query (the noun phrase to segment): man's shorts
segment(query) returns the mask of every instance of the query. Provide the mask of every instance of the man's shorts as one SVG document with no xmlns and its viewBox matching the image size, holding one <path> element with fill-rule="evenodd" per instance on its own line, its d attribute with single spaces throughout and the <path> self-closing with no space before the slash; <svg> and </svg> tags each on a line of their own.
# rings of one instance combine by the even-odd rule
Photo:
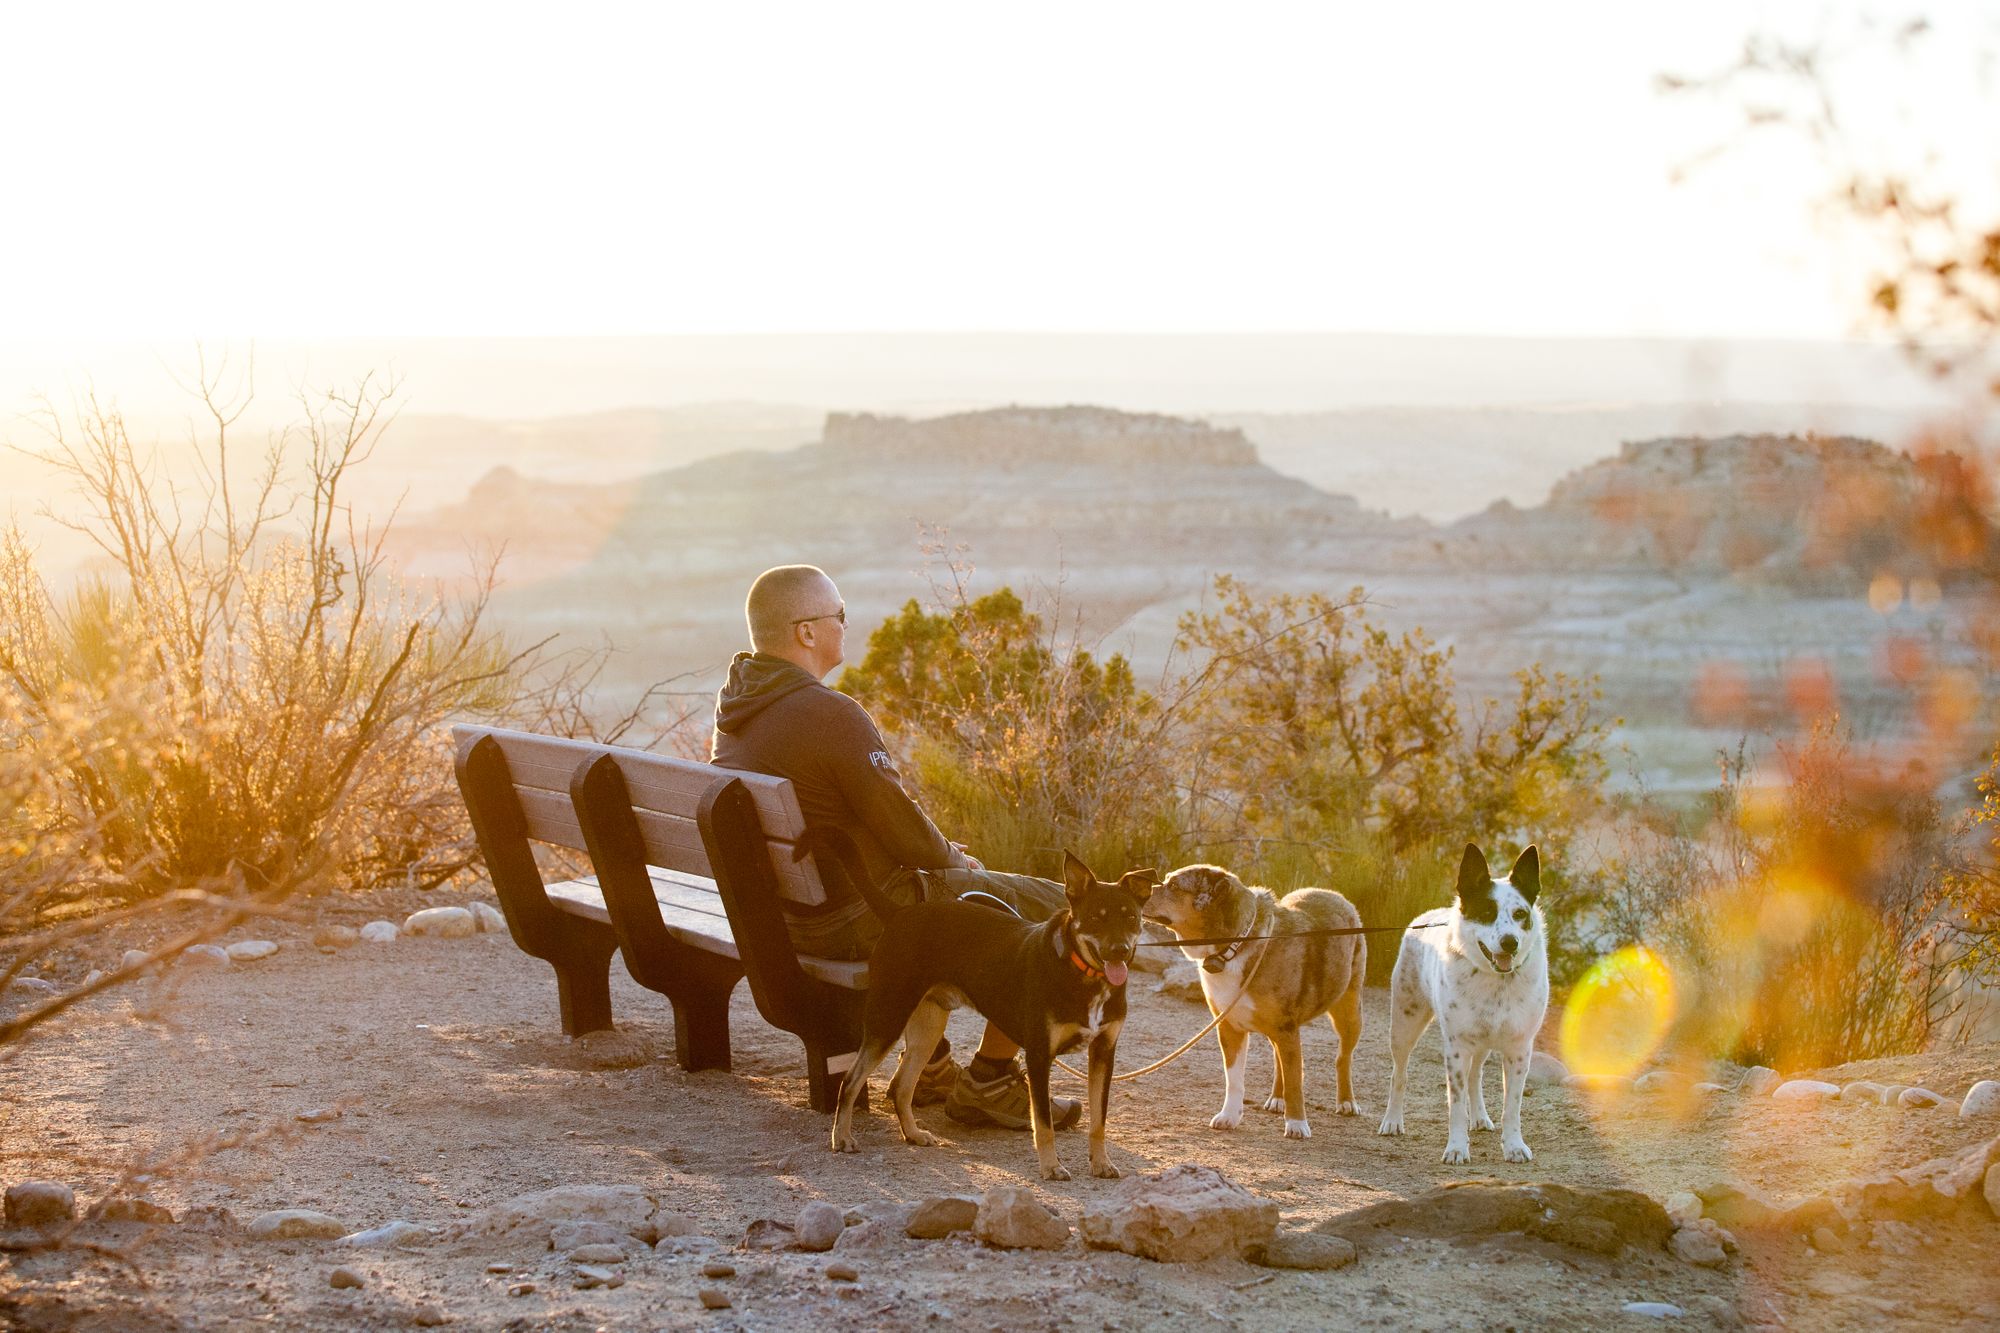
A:
<svg viewBox="0 0 2000 1333">
<path fill-rule="evenodd" d="M 979 869 L 916 870 L 905 868 L 890 876 L 881 887 L 890 898 L 903 903 L 950 900 L 976 890 L 1001 899 L 1029 923 L 1047 920 L 1067 906 L 1064 886 L 1038 877 Z M 882 932 L 882 924 L 865 902 L 858 900 L 818 916 L 787 918 L 787 928 L 799 953 L 826 958 L 853 960 L 869 958 Z"/>
</svg>

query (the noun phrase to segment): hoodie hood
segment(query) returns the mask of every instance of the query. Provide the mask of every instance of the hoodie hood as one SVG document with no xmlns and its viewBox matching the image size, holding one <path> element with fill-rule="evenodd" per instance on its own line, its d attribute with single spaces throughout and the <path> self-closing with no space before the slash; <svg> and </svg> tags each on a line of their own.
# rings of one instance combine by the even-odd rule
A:
<svg viewBox="0 0 2000 1333">
<path fill-rule="evenodd" d="M 772 704 L 802 689 L 822 685 L 803 668 L 785 659 L 743 651 L 735 656 L 731 664 L 726 682 L 717 694 L 715 730 L 733 735 L 746 723 Z"/>
</svg>

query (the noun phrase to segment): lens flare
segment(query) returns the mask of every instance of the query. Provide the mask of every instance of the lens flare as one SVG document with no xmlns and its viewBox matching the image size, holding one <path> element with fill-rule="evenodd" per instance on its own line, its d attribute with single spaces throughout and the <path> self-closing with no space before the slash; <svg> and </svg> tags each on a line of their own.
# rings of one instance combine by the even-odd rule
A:
<svg viewBox="0 0 2000 1333">
<path fill-rule="evenodd" d="M 1574 989 L 1561 1019 L 1561 1040 L 1565 1062 L 1579 1074 L 1631 1076 L 1660 1049 L 1676 1013 L 1675 987 L 1670 969 L 1660 957 L 1644 947 L 1630 946 L 1598 960 Z"/>
</svg>

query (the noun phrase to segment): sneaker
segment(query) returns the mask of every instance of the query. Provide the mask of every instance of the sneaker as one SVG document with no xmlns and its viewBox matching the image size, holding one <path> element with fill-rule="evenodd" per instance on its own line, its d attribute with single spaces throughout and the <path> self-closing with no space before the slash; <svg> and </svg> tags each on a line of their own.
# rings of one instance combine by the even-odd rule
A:
<svg viewBox="0 0 2000 1333">
<path fill-rule="evenodd" d="M 948 1049 L 923 1067 L 917 1083 L 913 1101 L 915 1106 L 926 1106 L 945 1102 L 954 1092 L 962 1076 L 962 1070 L 951 1057 Z"/>
<path fill-rule="evenodd" d="M 1024 1068 L 1017 1057 L 1007 1072 L 989 1080 L 980 1080 L 969 1067 L 960 1072 L 946 1099 L 946 1112 L 953 1120 L 970 1125 L 991 1124 L 1010 1129 L 1027 1129 L 1031 1127 L 1030 1096 Z M 1055 1129 L 1069 1129 L 1080 1120 L 1083 1108 L 1079 1100 L 1051 1096 L 1051 1115 Z"/>
</svg>

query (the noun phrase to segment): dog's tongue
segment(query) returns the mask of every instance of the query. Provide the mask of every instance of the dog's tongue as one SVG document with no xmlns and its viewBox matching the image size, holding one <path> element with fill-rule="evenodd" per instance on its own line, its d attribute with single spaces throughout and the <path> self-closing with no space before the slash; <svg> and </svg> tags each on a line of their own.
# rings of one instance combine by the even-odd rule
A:
<svg viewBox="0 0 2000 1333">
<path fill-rule="evenodd" d="M 1108 982 L 1114 986 L 1121 986 L 1126 983 L 1128 975 L 1127 965 L 1122 962 L 1113 962 L 1107 961 L 1104 968 L 1105 976 Z"/>
</svg>

